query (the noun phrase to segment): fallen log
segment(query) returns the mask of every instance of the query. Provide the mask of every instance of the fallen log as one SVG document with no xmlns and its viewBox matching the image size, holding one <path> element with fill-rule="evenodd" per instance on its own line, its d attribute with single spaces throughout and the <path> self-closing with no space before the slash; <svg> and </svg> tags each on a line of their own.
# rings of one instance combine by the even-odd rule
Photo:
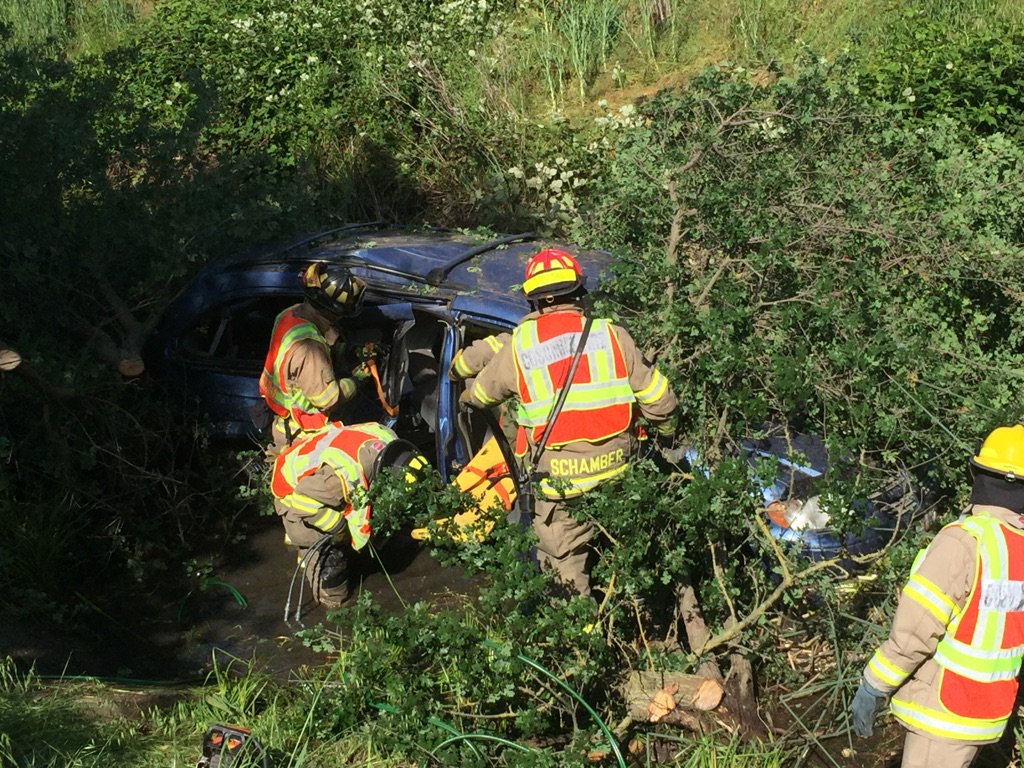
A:
<svg viewBox="0 0 1024 768">
<path fill-rule="evenodd" d="M 724 689 L 719 681 L 705 676 L 663 671 L 639 671 L 631 673 L 624 686 L 624 693 L 629 717 L 636 721 L 659 722 L 670 722 L 679 718 L 683 711 L 711 711 L 718 707 L 722 700 Z"/>
</svg>

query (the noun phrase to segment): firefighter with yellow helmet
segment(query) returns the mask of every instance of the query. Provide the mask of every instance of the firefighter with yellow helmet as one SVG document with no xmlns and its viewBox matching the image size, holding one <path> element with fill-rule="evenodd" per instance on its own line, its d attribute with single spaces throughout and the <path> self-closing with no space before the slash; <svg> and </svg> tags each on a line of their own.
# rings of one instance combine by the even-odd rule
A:
<svg viewBox="0 0 1024 768">
<path fill-rule="evenodd" d="M 628 332 L 606 319 L 588 318 L 584 313 L 585 277 L 575 257 L 563 250 L 548 248 L 537 252 L 527 264 L 523 288 L 532 308 L 480 372 L 463 399 L 474 407 L 491 407 L 517 396 L 517 422 L 525 431 L 525 446 L 539 490 L 533 512 L 533 527 L 538 537 L 538 554 L 542 567 L 553 571 L 557 580 L 583 595 L 591 593 L 586 563 L 594 528 L 573 516 L 574 502 L 583 494 L 625 473 L 633 447 L 633 425 L 638 414 L 644 416 L 662 435 L 674 434 L 677 401 L 666 378 L 642 356 Z"/>
<path fill-rule="evenodd" d="M 960 519 L 945 526 L 918 557 L 900 597 L 889 637 L 868 663 L 851 707 L 853 730 L 862 738 L 872 735 L 874 717 L 891 696 L 890 710 L 907 732 L 902 759 L 902 768 L 968 768 L 982 744 L 999 741 L 1014 707 L 1024 646 L 1024 428 L 1021 424 L 993 429 L 971 461 L 973 477 L 970 505 Z"/>
<path fill-rule="evenodd" d="M 274 416 L 272 432 L 274 445 L 280 449 L 304 433 L 319 429 L 327 424 L 335 407 L 351 399 L 356 394 L 358 381 L 368 378 L 370 374 L 364 365 L 356 368 L 351 377 L 337 379 L 332 362 L 331 349 L 339 338 L 338 322 L 360 313 L 365 291 L 365 283 L 342 266 L 312 263 L 302 273 L 304 301 L 281 312 L 276 319 L 259 386 L 259 392 Z"/>
</svg>

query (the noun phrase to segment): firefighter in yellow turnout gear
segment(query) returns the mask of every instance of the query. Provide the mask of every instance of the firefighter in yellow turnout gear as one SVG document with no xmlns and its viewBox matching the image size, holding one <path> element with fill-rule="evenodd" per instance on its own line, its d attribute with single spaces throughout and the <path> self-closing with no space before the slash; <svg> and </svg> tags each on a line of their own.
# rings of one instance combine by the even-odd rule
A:
<svg viewBox="0 0 1024 768">
<path fill-rule="evenodd" d="M 280 449 L 302 434 L 320 429 L 330 421 L 330 415 L 336 406 L 351 399 L 357 391 L 357 383 L 370 375 L 363 367 L 353 372 L 353 377 L 337 379 L 332 365 L 331 350 L 340 335 L 336 325 L 340 319 L 354 316 L 360 312 L 366 285 L 343 267 L 313 263 L 302 274 L 305 299 L 302 303 L 288 308 L 277 316 L 258 389 L 274 416 L 272 434 L 274 446 Z"/>
<path fill-rule="evenodd" d="M 1013 711 L 1024 648 L 1024 425 L 995 428 L 971 462 L 974 475 L 970 506 L 959 520 L 944 527 L 917 559 L 898 603 L 889 637 L 870 659 L 852 705 L 853 731 L 863 738 L 872 735 L 874 716 L 891 695 L 891 712 L 907 730 L 902 762 L 904 768 L 966 768 L 972 763 L 980 745 L 999 740 Z"/>
<path fill-rule="evenodd" d="M 571 383 L 560 410 L 551 419 L 587 323 L 581 301 L 585 293 L 585 277 L 573 255 L 557 249 L 544 249 L 533 256 L 527 266 L 523 289 L 533 308 L 494 354 L 464 396 L 464 401 L 476 407 L 492 407 L 514 396 L 518 397 L 517 422 L 525 430 L 522 451 L 541 458 L 533 470 L 540 479 L 540 492 L 533 511 L 533 527 L 538 537 L 538 555 L 542 566 L 553 571 L 558 581 L 584 595 L 591 592 L 586 562 L 593 531 L 591 524 L 576 519 L 572 513 L 573 499 L 625 473 L 633 447 L 632 428 L 638 412 L 664 434 L 674 433 L 677 401 L 665 377 L 640 354 L 631 336 L 622 328 L 604 319 L 593 319 Z"/>
<path fill-rule="evenodd" d="M 372 534 L 371 510 L 367 492 L 374 479 L 385 469 L 399 470 L 409 482 L 416 481 L 427 464 L 414 445 L 397 437 L 393 431 L 376 423 L 343 426 L 332 422 L 319 431 L 306 434 L 276 456 L 271 481 L 271 488 L 277 513 L 281 518 L 287 541 L 297 548 L 315 599 L 329 607 L 336 607 L 349 595 L 347 553 L 365 548 Z"/>
</svg>

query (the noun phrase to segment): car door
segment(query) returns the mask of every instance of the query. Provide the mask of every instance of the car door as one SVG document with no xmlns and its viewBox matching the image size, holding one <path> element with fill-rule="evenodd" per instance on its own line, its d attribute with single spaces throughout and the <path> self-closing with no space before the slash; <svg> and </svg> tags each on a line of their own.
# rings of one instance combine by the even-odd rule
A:
<svg viewBox="0 0 1024 768">
<path fill-rule="evenodd" d="M 495 437 L 502 455 L 509 468 L 513 468 L 513 478 L 518 484 L 520 480 L 519 473 L 514 470 L 518 463 L 513 451 L 516 427 L 510 409 L 505 406 L 493 409 L 457 408 L 458 398 L 467 386 L 471 385 L 471 379 L 452 383 L 451 400 L 453 404 L 452 422 L 454 431 L 458 438 L 454 443 L 454 461 L 459 466 L 465 465 L 491 436 Z M 453 351 L 471 345 L 474 341 L 502 333 L 510 332 L 514 324 L 503 318 L 471 311 L 456 311 L 455 318 Z"/>
</svg>

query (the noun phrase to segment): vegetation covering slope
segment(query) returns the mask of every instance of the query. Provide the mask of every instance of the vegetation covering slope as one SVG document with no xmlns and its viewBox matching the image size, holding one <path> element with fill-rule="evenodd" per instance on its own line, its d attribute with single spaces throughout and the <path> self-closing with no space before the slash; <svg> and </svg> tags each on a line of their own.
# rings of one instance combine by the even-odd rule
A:
<svg viewBox="0 0 1024 768">
<path fill-rule="evenodd" d="M 34 740 L 36 682 L 11 671 L 4 677 L 0 755 L 17 765 L 166 764 L 166 750 L 193 750 L 197 732 L 213 718 L 251 722 L 292 765 L 416 763 L 429 754 L 453 764 L 568 764 L 612 744 L 597 723 L 619 724 L 623 711 L 618 684 L 630 668 L 687 669 L 737 653 L 754 661 L 769 709 L 789 709 L 793 725 L 750 764 L 831 758 L 839 746 L 818 741 L 844 727 L 844 702 L 924 532 L 915 529 L 870 567 L 877 579 L 850 595 L 832 575 L 772 545 L 733 446 L 768 422 L 823 435 L 836 465 L 853 469 L 828 478 L 834 518 L 856 529 L 848 501 L 907 473 L 934 492 L 939 520 L 951 518 L 965 494 L 964 461 L 991 426 L 1021 420 L 1022 334 L 1022 49 L 1015 3 L 818 3 L 742 0 L 729 3 L 463 0 L 324 2 L 320 0 L 167 0 L 149 8 L 111 4 L 32 4 L 0 1 L 6 77 L 0 80 L 0 334 L 31 366 L 0 378 L 0 520 L 8 534 L 0 548 L 5 609 L 87 624 L 94 609 L 160 580 L 186 591 L 197 550 L 189 531 L 228 531 L 253 508 L 232 460 L 205 447 L 200 426 L 169 410 L 145 379 L 125 380 L 150 320 L 178 286 L 211 256 L 333 220 L 375 219 L 510 231 L 535 229 L 621 254 L 608 306 L 659 360 L 681 398 L 686 435 L 717 465 L 713 476 L 667 476 L 642 463 L 615 493 L 596 497 L 588 509 L 609 535 L 597 573 L 609 597 L 603 604 L 548 597 L 545 580 L 516 555 L 529 545 L 512 529 L 484 544 L 434 553 L 489 577 L 479 601 L 454 612 L 422 604 L 390 617 L 364 601 L 308 640 L 338 658 L 318 679 L 282 689 L 256 676 L 222 675 L 183 705 L 147 716 L 145 748 L 119 752 L 120 730 L 75 729 L 77 742 L 54 745 Z M 706 643 L 679 645 L 678 588 L 694 585 L 712 630 Z M 642 759 L 679 734 L 624 724 Z M 438 493 L 407 501 L 411 514 L 440 517 L 459 501 Z M 706 741 L 676 743 L 680 761 L 739 746 Z M 803 710 L 779 692 L 800 690 Z"/>
</svg>

